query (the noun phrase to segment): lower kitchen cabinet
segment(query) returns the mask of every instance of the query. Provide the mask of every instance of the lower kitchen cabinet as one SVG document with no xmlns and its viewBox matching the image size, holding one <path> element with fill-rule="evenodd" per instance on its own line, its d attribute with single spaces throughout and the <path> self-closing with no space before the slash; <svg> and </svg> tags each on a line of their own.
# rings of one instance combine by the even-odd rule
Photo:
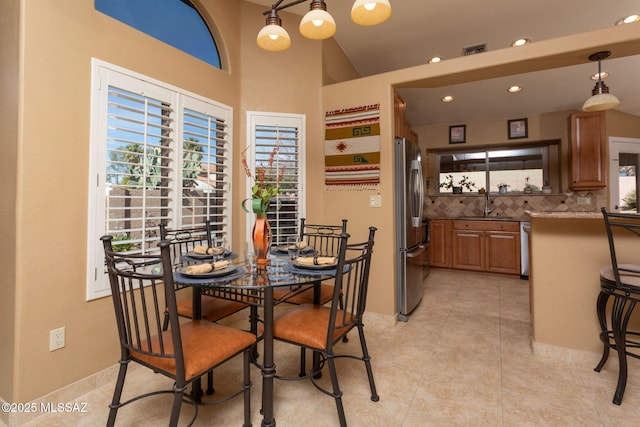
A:
<svg viewBox="0 0 640 427">
<path fill-rule="evenodd" d="M 460 269 L 483 271 L 485 266 L 484 256 L 485 236 L 483 231 L 465 230 L 453 230 L 453 268 Z"/>
<path fill-rule="evenodd" d="M 519 221 L 497 221 L 485 220 L 479 221 L 457 220 L 432 220 L 431 260 L 433 267 L 443 267 L 467 270 L 484 271 L 509 274 L 520 274 L 520 238 Z"/>
<path fill-rule="evenodd" d="M 452 220 L 437 220 L 435 219 L 430 221 L 430 233 L 431 239 L 429 247 L 430 257 L 430 265 L 434 267 L 452 268 L 451 241 Z"/>
<path fill-rule="evenodd" d="M 519 232 L 507 232 L 487 231 L 485 239 L 486 245 L 486 270 L 493 272 L 513 274 L 520 274 L 520 236 Z"/>
</svg>

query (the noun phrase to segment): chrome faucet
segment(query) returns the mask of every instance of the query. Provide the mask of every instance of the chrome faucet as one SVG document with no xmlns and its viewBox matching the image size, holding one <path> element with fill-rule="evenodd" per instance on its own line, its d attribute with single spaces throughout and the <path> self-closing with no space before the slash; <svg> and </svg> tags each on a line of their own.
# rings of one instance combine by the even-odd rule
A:
<svg viewBox="0 0 640 427">
<path fill-rule="evenodd" d="M 483 215 L 485 217 L 489 216 L 489 214 L 494 210 L 490 208 L 489 209 L 490 202 L 491 202 L 489 194 L 489 192 L 486 192 L 485 195 L 485 199 Z"/>
</svg>

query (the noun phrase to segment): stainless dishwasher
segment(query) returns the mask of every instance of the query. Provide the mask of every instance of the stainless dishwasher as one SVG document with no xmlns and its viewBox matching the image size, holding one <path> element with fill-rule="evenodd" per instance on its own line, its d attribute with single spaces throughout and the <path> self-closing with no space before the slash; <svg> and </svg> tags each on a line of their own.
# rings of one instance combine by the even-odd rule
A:
<svg viewBox="0 0 640 427">
<path fill-rule="evenodd" d="M 522 221 L 524 222 L 520 222 L 520 246 L 521 270 L 520 277 L 524 280 L 528 280 L 529 276 L 529 232 L 531 223 L 527 221 Z"/>
</svg>

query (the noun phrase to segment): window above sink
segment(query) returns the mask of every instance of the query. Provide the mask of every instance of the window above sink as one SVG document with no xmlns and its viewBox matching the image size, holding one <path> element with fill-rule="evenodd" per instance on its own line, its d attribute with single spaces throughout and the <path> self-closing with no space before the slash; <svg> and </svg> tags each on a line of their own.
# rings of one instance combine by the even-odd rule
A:
<svg viewBox="0 0 640 427">
<path fill-rule="evenodd" d="M 434 150 L 436 171 L 436 194 L 467 193 L 477 193 L 485 188 L 489 193 L 503 194 L 508 193 L 541 193 L 544 185 L 546 192 L 550 192 L 552 186 L 559 190 L 559 159 L 560 155 L 559 140 L 552 140 L 514 146 L 486 146 L 454 150 Z"/>
</svg>

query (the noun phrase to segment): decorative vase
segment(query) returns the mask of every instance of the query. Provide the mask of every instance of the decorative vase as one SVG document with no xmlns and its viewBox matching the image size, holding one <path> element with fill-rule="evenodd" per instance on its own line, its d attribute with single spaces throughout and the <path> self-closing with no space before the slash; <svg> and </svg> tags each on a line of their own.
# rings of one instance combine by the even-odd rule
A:
<svg viewBox="0 0 640 427">
<path fill-rule="evenodd" d="M 268 255 L 272 237 L 271 228 L 267 219 L 266 215 L 257 215 L 255 223 L 252 232 L 252 237 L 255 255 L 258 268 L 261 268 L 266 266 L 268 262 Z"/>
<path fill-rule="evenodd" d="M 267 210 L 268 212 L 270 202 L 265 202 L 261 199 L 255 198 L 257 199 L 247 199 L 243 201 L 242 206 L 244 210 L 248 212 L 245 203 L 247 200 L 251 200 L 252 212 L 256 214 L 256 220 L 252 230 L 252 240 L 256 261 L 257 267 L 261 269 L 265 268 L 268 263 L 268 257 L 272 236 L 271 228 L 267 218 Z"/>
</svg>

